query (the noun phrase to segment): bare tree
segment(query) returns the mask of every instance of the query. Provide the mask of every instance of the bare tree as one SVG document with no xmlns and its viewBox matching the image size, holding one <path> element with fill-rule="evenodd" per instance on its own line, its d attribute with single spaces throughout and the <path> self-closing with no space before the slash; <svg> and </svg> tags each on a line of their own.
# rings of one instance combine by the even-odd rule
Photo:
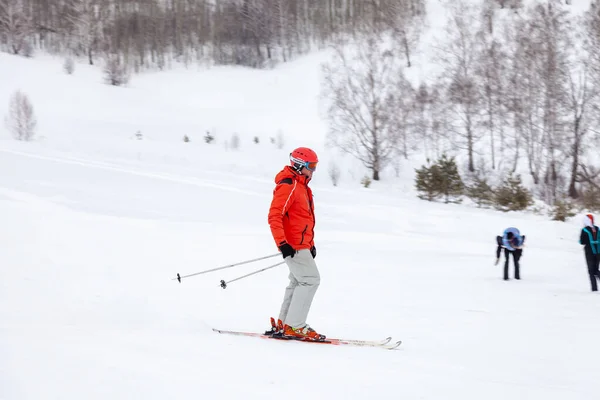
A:
<svg viewBox="0 0 600 400">
<path fill-rule="evenodd" d="M 600 10 L 597 3 L 593 3 L 579 26 L 583 27 L 583 47 L 579 51 L 575 62 L 570 64 L 571 70 L 568 75 L 569 81 L 568 101 L 567 106 L 571 115 L 571 133 L 568 137 L 570 141 L 571 170 L 568 191 L 568 196 L 575 199 L 580 197 L 580 193 L 577 188 L 577 183 L 583 179 L 583 182 L 593 182 L 595 178 L 591 177 L 583 163 L 584 151 L 588 139 L 589 133 L 595 131 L 590 127 L 598 122 L 597 114 L 600 109 L 600 53 Z M 583 168 L 584 172 L 579 171 Z"/>
<path fill-rule="evenodd" d="M 76 54 L 85 54 L 90 65 L 94 64 L 95 53 L 99 47 L 102 35 L 102 29 L 105 24 L 102 19 L 103 13 L 108 12 L 103 9 L 100 0 L 67 0 L 65 7 L 65 17 L 69 25 L 71 31 L 72 47 Z"/>
<path fill-rule="evenodd" d="M 563 122 L 567 111 L 564 106 L 567 102 L 565 95 L 568 91 L 567 87 L 568 63 L 572 28 L 569 22 L 568 16 L 556 1 L 550 1 L 546 4 L 538 4 L 528 9 L 529 20 L 526 33 L 531 44 L 528 54 L 532 61 L 531 65 L 535 80 L 539 86 L 540 94 L 538 106 L 541 118 L 541 123 L 538 128 L 541 132 L 541 141 L 543 148 L 543 180 L 547 202 L 553 204 L 557 197 L 561 178 L 560 171 L 564 154 L 566 126 Z"/>
<path fill-rule="evenodd" d="M 481 136 L 476 129 L 480 116 L 479 114 L 481 99 L 477 82 L 475 78 L 476 59 L 479 46 L 476 36 L 477 29 L 475 9 L 462 0 L 458 0 L 451 5 L 450 16 L 446 30 L 448 41 L 438 48 L 437 60 L 444 69 L 444 77 L 448 83 L 447 90 L 448 104 L 450 108 L 452 118 L 448 127 L 455 136 L 457 145 L 467 150 L 468 160 L 468 170 L 472 173 L 475 169 L 474 161 L 475 145 Z"/>
<path fill-rule="evenodd" d="M 28 97 L 21 91 L 17 91 L 11 96 L 9 104 L 9 114 L 6 116 L 5 121 L 9 130 L 16 139 L 26 141 L 33 139 L 37 123 L 34 113 L 33 105 L 31 103 Z"/>
<path fill-rule="evenodd" d="M 510 21 L 502 27 L 502 35 L 505 39 L 504 52 L 507 60 L 502 69 L 503 74 L 501 78 L 503 83 L 498 94 L 502 113 L 499 115 L 507 118 L 499 129 L 500 137 L 500 150 L 501 158 L 498 168 L 502 168 L 500 164 L 505 157 L 509 163 L 508 169 L 511 174 L 516 172 L 521 154 L 522 147 L 528 120 L 527 116 L 528 102 L 524 101 L 524 95 L 529 93 L 525 90 L 528 74 L 526 67 L 524 46 L 520 45 L 523 39 L 522 31 L 516 23 Z M 507 127 L 505 131 L 503 125 Z M 505 111 L 506 116 L 502 115 Z"/>
<path fill-rule="evenodd" d="M 574 199 L 579 197 L 576 184 L 586 137 L 590 130 L 590 126 L 592 122 L 591 110 L 599 111 L 599 106 L 598 101 L 600 93 L 598 86 L 593 83 L 589 76 L 589 71 L 586 62 L 582 60 L 578 64 L 581 69 L 569 75 L 569 80 L 568 105 L 571 115 L 571 132 L 569 136 L 571 150 L 570 155 L 572 159 L 568 192 L 569 197 Z"/>
<path fill-rule="evenodd" d="M 100 0 L 0 0 L 0 49 L 27 55 L 34 45 L 52 53 L 63 55 L 68 51 L 77 56 L 85 55 L 91 65 L 107 53 L 120 54 L 135 71 L 151 68 L 165 69 L 174 61 L 188 64 L 194 60 L 259 67 L 265 67 L 281 61 L 287 61 L 316 47 L 322 48 L 330 44 L 336 37 L 357 34 L 364 25 L 375 26 L 378 33 L 390 28 L 384 25 L 382 16 L 391 16 L 394 6 L 409 15 L 397 26 L 403 37 L 402 42 L 410 59 L 414 37 L 411 32 L 421 25 L 412 21 L 425 15 L 424 0 L 218 0 L 150 0 L 128 1 Z"/>
<path fill-rule="evenodd" d="M 395 129 L 398 136 L 396 140 L 397 144 L 397 154 L 408 160 L 409 152 L 413 147 L 413 134 L 415 127 L 415 92 L 409 80 L 404 75 L 399 68 L 396 78 L 396 93 L 394 97 L 395 101 L 393 105 L 394 109 L 392 113 L 396 126 Z"/>
<path fill-rule="evenodd" d="M 4 44 L 12 54 L 20 54 L 27 50 L 29 37 L 31 30 L 30 18 L 26 12 L 25 4 L 23 0 L 0 0 L 0 43 Z"/>
<path fill-rule="evenodd" d="M 481 50 L 477 55 L 475 70 L 481 99 L 480 105 L 482 113 L 480 124 L 481 129 L 487 132 L 487 139 L 489 143 L 492 170 L 496 168 L 502 157 L 498 157 L 497 151 L 504 152 L 505 146 L 504 128 L 508 122 L 508 115 L 505 104 L 506 94 L 507 63 L 505 62 L 509 57 L 502 44 L 495 36 L 495 23 L 494 12 L 495 4 L 490 0 L 483 3 L 482 14 L 483 22 L 477 35 Z"/>
<path fill-rule="evenodd" d="M 430 93 L 430 89 L 426 83 L 423 81 L 415 92 L 415 97 L 413 102 L 415 119 L 414 124 L 414 130 L 416 135 L 422 139 L 423 146 L 422 148 L 427 158 L 431 158 L 430 149 L 431 145 L 430 128 L 430 119 L 431 111 L 430 111 L 432 100 Z"/>
<path fill-rule="evenodd" d="M 528 30 L 528 20 L 522 20 L 515 25 L 513 30 L 507 30 L 510 46 L 509 83 L 506 102 L 508 109 L 512 116 L 514 132 L 512 133 L 514 156 L 513 171 L 516 167 L 519 157 L 519 149 L 523 146 L 529 171 L 536 185 L 540 183 L 544 156 L 541 125 L 542 117 L 541 111 L 542 93 L 537 74 L 535 73 L 536 59 L 534 55 L 538 47 L 529 35 Z"/>
<path fill-rule="evenodd" d="M 447 150 L 445 142 L 447 138 L 446 126 L 448 117 L 447 108 L 441 94 L 444 90 L 444 83 L 440 81 L 432 85 L 428 85 L 423 82 L 418 89 L 414 91 L 412 119 L 412 130 L 415 138 L 421 138 L 422 142 L 421 148 L 426 158 L 431 159 L 437 159 Z"/>
<path fill-rule="evenodd" d="M 359 159 L 371 171 L 374 180 L 379 180 L 381 171 L 387 164 L 394 153 L 399 138 L 399 128 L 394 117 L 397 92 L 394 83 L 398 74 L 397 61 L 392 52 L 386 49 L 380 37 L 372 36 L 365 41 L 358 42 L 350 48 L 340 42 L 335 48 L 335 55 L 332 62 L 324 66 L 324 93 L 328 100 L 329 138 L 335 146 Z"/>
<path fill-rule="evenodd" d="M 400 52 L 404 54 L 406 61 L 406 66 L 411 68 L 411 55 L 419 40 L 425 22 L 424 17 L 424 1 L 420 0 L 414 1 L 382 0 L 378 2 L 372 2 L 378 6 L 378 11 L 380 15 L 378 19 L 382 25 L 381 29 L 390 31 L 395 44 Z"/>
</svg>

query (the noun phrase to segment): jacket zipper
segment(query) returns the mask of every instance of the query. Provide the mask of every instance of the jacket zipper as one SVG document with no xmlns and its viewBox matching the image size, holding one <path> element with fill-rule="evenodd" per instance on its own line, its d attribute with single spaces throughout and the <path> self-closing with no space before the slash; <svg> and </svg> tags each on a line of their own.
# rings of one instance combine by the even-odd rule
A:
<svg viewBox="0 0 600 400">
<path fill-rule="evenodd" d="M 311 232 L 313 240 L 314 240 L 314 228 L 316 223 L 316 219 L 314 213 L 314 207 L 312 199 L 309 201 L 310 207 L 311 215 L 313 219 L 313 223 L 312 225 Z"/>
<path fill-rule="evenodd" d="M 300 244 L 302 244 L 303 243 L 305 234 L 308 227 L 308 226 L 307 224 L 302 232 L 302 235 Z"/>
</svg>

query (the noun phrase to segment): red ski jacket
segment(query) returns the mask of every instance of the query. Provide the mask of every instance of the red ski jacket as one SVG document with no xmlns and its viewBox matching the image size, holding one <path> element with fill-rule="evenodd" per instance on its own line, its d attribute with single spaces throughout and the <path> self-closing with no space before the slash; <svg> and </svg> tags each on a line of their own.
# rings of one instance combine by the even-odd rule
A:
<svg viewBox="0 0 600 400">
<path fill-rule="evenodd" d="M 308 185 L 308 178 L 296 172 L 291 167 L 287 166 L 275 176 L 276 187 L 273 192 L 273 197 L 269 211 L 268 220 L 273 237 L 278 247 L 285 241 L 297 250 L 310 249 L 314 244 L 314 229 L 315 223 L 313 197 L 312 192 Z"/>
</svg>

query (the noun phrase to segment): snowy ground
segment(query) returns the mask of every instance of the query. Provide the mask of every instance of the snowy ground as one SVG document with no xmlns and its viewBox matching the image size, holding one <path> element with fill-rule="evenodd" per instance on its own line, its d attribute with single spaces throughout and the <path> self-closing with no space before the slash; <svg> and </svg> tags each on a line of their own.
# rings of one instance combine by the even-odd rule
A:
<svg viewBox="0 0 600 400">
<path fill-rule="evenodd" d="M 600 295 L 590 292 L 579 236 L 579 218 L 567 223 L 551 222 L 545 217 L 519 213 L 506 214 L 464 205 L 433 204 L 415 199 L 412 180 L 414 163 L 403 165 L 398 179 L 388 170 L 385 181 L 365 190 L 357 183 L 365 171 L 350 159 L 341 157 L 324 146 L 325 126 L 319 112 L 318 53 L 272 71 L 250 71 L 239 69 L 183 70 L 135 76 L 129 88 L 103 86 L 99 69 L 79 65 L 73 77 L 62 73 L 59 59 L 41 56 L 31 61 L 0 54 L 0 104 L 17 88 L 28 93 L 38 113 L 40 138 L 34 143 L 14 142 L 0 124 L 0 400 L 151 399 L 261 399 L 277 396 L 293 399 L 545 399 L 597 399 Z M 285 164 L 291 147 L 313 145 L 322 159 L 313 183 L 317 217 L 316 241 L 322 281 L 308 323 L 330 337 L 377 339 L 392 335 L 404 343 L 398 351 L 327 346 L 219 336 L 210 327 L 256 331 L 267 329 L 269 316 L 277 316 L 288 274 L 283 266 L 220 288 L 219 283 L 278 261 L 272 260 L 175 282 L 174 277 L 276 252 L 266 221 L 275 174 Z M 495 236 L 508 226 L 518 226 L 527 236 L 520 281 L 501 279 L 501 266 L 494 266 Z M 340 187 L 333 188 L 326 173 L 332 159 L 343 167 Z M 268 142 L 281 129 L 287 141 L 282 150 Z M 235 131 L 242 137 L 239 151 L 225 146 Z M 201 141 L 206 130 L 216 131 L 217 143 L 209 146 Z M 145 140 L 134 140 L 138 130 Z M 262 143 L 251 143 L 256 134 Z M 192 142 L 181 141 L 186 133 Z"/>
<path fill-rule="evenodd" d="M 284 266 L 231 284 L 225 291 L 219 287 L 219 280 L 240 276 L 272 261 L 174 282 L 173 277 L 275 252 L 265 220 L 273 185 L 270 179 L 210 167 L 174 171 L 174 166 L 100 162 L 51 151 L 41 145 L 2 142 L 0 155 L 0 244 L 0 399 L 209 398 L 260 398 L 280 394 L 289 398 L 532 399 L 590 399 L 596 396 L 600 296 L 589 291 L 576 223 L 556 223 L 535 216 L 484 211 L 465 206 L 430 204 L 381 186 L 369 189 L 333 188 L 325 183 L 314 185 L 317 214 L 317 245 L 322 281 L 309 320 L 315 328 L 332 337 L 376 339 L 391 335 L 404 341 L 400 351 L 328 347 L 219 336 L 209 328 L 264 330 L 270 315 L 276 315 L 286 282 Z M 493 266 L 495 236 L 508 225 L 517 225 L 528 237 L 520 281 L 501 281 L 501 268 Z"/>
</svg>

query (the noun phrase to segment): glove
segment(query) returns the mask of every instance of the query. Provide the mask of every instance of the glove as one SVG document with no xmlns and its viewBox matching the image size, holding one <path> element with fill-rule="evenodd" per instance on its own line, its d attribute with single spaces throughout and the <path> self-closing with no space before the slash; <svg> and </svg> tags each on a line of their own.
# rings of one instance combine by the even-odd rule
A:
<svg viewBox="0 0 600 400">
<path fill-rule="evenodd" d="M 281 252 L 284 259 L 288 257 L 289 256 L 293 258 L 296 253 L 296 250 L 290 245 L 286 242 L 284 242 L 278 247 Z"/>
<path fill-rule="evenodd" d="M 316 258 L 317 250 L 316 252 L 316 247 L 314 246 L 312 246 L 310 250 L 310 252 L 314 260 Z"/>
</svg>

